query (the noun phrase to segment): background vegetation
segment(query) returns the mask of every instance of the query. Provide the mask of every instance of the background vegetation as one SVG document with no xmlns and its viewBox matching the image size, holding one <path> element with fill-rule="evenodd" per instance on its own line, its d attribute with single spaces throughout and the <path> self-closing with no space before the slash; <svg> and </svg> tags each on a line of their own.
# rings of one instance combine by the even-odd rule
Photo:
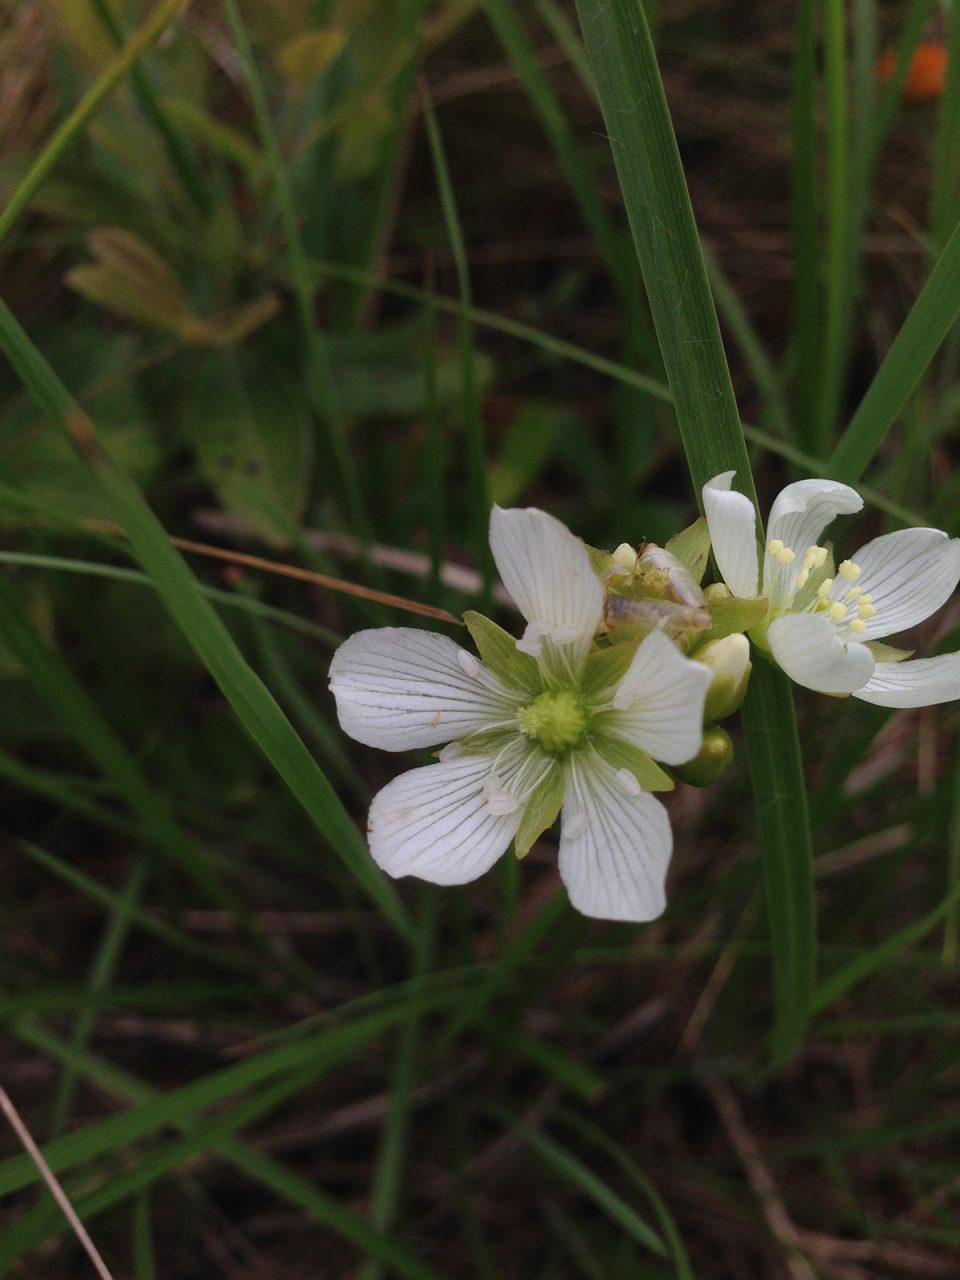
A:
<svg viewBox="0 0 960 1280">
<path fill-rule="evenodd" d="M 384 591 L 455 614 L 492 599 L 485 529 L 490 501 L 544 506 L 595 545 L 666 538 L 695 515 L 697 482 L 743 450 L 670 132 L 636 0 L 582 0 L 579 14 L 562 0 L 157 0 L 31 0 L 0 16 L 0 346 L 0 620 L 1 1079 L 115 1277 L 621 1277 L 625 1280 L 952 1277 L 960 1272 L 957 921 L 960 892 L 960 782 L 952 707 L 895 713 L 798 691 L 797 709 L 812 862 L 788 694 L 764 675 L 745 721 L 752 742 L 720 784 L 669 797 L 676 842 L 667 916 L 646 928 L 591 923 L 570 910 L 556 876 L 553 837 L 463 891 L 385 882 L 369 861 L 361 835 L 368 797 L 405 764 L 341 736 L 324 676 L 338 639 L 367 624 L 429 625 L 369 594 Z M 865 482 L 866 513 L 838 533 L 852 548 L 884 529 L 928 522 L 958 535 L 960 241 L 960 56 L 960 11 L 923 2 L 646 1 L 762 506 L 786 480 L 814 473 Z M 91 1275 L 91 1263 L 12 1134 L 3 1134 L 0 1270 L 19 1277 Z M 916 638 L 926 653 L 957 647 L 960 610 L 954 603 Z M 310 574 L 349 579 L 368 594 L 334 593 Z M 815 969 L 811 882 L 820 913 Z"/>
</svg>

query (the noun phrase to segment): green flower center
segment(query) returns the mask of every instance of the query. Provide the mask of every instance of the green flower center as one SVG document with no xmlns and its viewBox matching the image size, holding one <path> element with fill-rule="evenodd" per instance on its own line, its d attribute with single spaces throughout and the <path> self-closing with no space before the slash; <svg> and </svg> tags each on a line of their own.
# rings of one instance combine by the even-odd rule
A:
<svg viewBox="0 0 960 1280">
<path fill-rule="evenodd" d="M 519 724 L 523 732 L 538 742 L 545 752 L 557 754 L 574 745 L 582 738 L 587 726 L 587 714 L 579 697 L 571 691 L 547 692 L 541 694 L 519 712 Z"/>
</svg>

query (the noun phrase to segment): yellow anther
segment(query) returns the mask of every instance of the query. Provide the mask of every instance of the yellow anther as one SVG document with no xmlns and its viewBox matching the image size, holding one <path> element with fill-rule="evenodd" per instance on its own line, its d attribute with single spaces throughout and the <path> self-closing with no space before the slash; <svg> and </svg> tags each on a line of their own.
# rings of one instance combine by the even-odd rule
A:
<svg viewBox="0 0 960 1280">
<path fill-rule="evenodd" d="M 873 603 L 873 596 L 869 593 L 863 593 L 860 597 L 860 604 L 865 605 Z"/>
<path fill-rule="evenodd" d="M 852 583 L 858 579 L 862 571 L 860 566 L 849 560 L 844 560 L 839 567 L 839 574 L 846 580 Z"/>
<path fill-rule="evenodd" d="M 798 575 L 796 582 L 797 589 L 800 589 L 804 587 L 810 576 L 810 569 L 804 566 Z"/>
<path fill-rule="evenodd" d="M 829 608 L 827 612 L 832 619 L 836 621 L 842 621 L 846 614 L 846 607 L 840 602 L 834 602 Z"/>
<path fill-rule="evenodd" d="M 857 599 L 862 594 L 862 588 L 853 585 L 845 594 L 844 599 L 850 601 Z"/>
<path fill-rule="evenodd" d="M 807 548 L 804 554 L 803 564 L 805 568 L 811 569 L 821 567 L 825 562 L 827 554 L 826 548 L 814 545 Z"/>
<path fill-rule="evenodd" d="M 784 547 L 783 541 L 775 538 L 770 540 L 767 545 L 768 552 L 776 558 L 779 558 L 779 554 L 783 551 Z"/>
<path fill-rule="evenodd" d="M 819 586 L 817 590 L 817 594 L 820 599 L 824 600 L 830 596 L 834 583 L 834 579 L 827 577 Z"/>
<path fill-rule="evenodd" d="M 796 554 L 791 548 L 784 547 L 776 554 L 776 558 L 782 565 L 790 565 L 796 560 Z"/>
<path fill-rule="evenodd" d="M 853 619 L 849 624 L 849 630 L 856 634 L 860 634 L 864 632 L 867 624 L 859 619 Z"/>
<path fill-rule="evenodd" d="M 868 620 L 876 615 L 877 611 L 873 605 L 868 603 L 861 603 L 858 607 L 858 615 L 860 619 Z"/>
</svg>

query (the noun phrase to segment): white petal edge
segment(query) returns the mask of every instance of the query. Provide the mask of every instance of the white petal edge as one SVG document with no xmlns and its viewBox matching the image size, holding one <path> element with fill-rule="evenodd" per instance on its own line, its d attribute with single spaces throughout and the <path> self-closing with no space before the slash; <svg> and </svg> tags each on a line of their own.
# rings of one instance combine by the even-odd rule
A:
<svg viewBox="0 0 960 1280">
<path fill-rule="evenodd" d="M 514 703 L 500 680 L 450 638 L 418 629 L 389 627 L 359 631 L 347 639 L 336 651 L 330 665 L 330 687 L 336 700 L 339 722 L 345 732 L 359 742 L 385 750 L 400 751 L 437 745 L 489 727 L 513 715 Z"/>
<path fill-rule="evenodd" d="M 960 699 L 960 652 L 922 659 L 908 660 L 898 663 L 878 663 L 873 676 L 862 689 L 856 691 L 854 697 L 873 704 L 890 708 L 912 708 L 936 705 Z"/>
<path fill-rule="evenodd" d="M 408 771 L 392 781 L 375 796 L 369 813 L 368 836 L 370 851 L 377 864 L 388 874 L 395 877 L 410 875 L 440 885 L 466 884 L 484 874 L 505 851 L 518 830 L 522 809 L 502 815 L 491 813 L 484 787 L 493 763 L 491 756 L 466 756 Z"/>
<path fill-rule="evenodd" d="M 883 535 L 866 544 L 851 559 L 863 570 L 855 585 L 871 595 L 876 614 L 865 624 L 864 639 L 876 639 L 893 635 L 914 626 L 938 610 L 953 593 L 960 578 L 960 539 L 951 539 L 942 531 L 929 528 L 914 528 Z"/>
<path fill-rule="evenodd" d="M 565 801 L 561 813 L 559 871 L 573 906 L 587 916 L 614 921 L 645 922 L 661 916 L 666 904 L 664 884 L 672 849 L 672 832 L 665 807 L 648 793 L 628 794 L 617 778 L 615 770 L 595 755 L 586 763 L 574 757 L 567 769 Z"/>
<path fill-rule="evenodd" d="M 705 665 L 686 658 L 662 632 L 654 631 L 642 641 L 614 696 L 614 710 L 603 714 L 600 723 L 648 753 L 656 760 L 668 764 L 681 764 L 691 759 L 701 749 L 703 734 L 703 709 L 712 674 Z"/>
<path fill-rule="evenodd" d="M 723 580 L 734 595 L 743 598 L 755 598 L 759 592 L 759 576 L 757 546 L 757 525 L 754 507 L 747 497 L 731 488 L 736 471 L 729 471 L 717 475 L 703 486 L 702 499 L 711 539 L 713 553 Z"/>
<path fill-rule="evenodd" d="M 823 614 L 796 613 L 784 615 L 773 620 L 768 629 L 767 638 L 773 657 L 790 678 L 800 685 L 818 692 L 832 694 L 852 693 L 861 689 L 871 677 L 876 663 L 872 654 L 861 642 L 844 643 L 837 634 L 836 626 Z"/>
<path fill-rule="evenodd" d="M 764 588 L 773 609 L 789 606 L 797 589 L 797 579 L 803 568 L 803 554 L 810 546 L 817 545 L 825 528 L 838 515 L 859 512 L 863 506 L 863 500 L 856 490 L 842 483 L 823 479 L 806 479 L 786 486 L 775 499 L 770 512 L 767 529 L 767 542 L 778 539 L 796 555 L 790 565 L 779 564 L 769 553 L 764 558 Z"/>
<path fill-rule="evenodd" d="M 525 618 L 543 635 L 554 635 L 562 650 L 567 650 L 575 670 L 587 654 L 602 617 L 603 607 L 603 587 L 591 564 L 585 545 L 562 522 L 537 508 L 505 509 L 495 506 L 490 517 L 490 545 L 502 582 Z"/>
</svg>

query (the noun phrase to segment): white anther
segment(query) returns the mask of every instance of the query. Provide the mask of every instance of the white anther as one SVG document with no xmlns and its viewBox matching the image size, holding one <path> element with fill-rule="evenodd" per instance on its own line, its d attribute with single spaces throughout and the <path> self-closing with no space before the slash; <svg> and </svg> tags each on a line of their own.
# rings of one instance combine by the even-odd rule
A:
<svg viewBox="0 0 960 1280">
<path fill-rule="evenodd" d="M 626 768 L 623 768 L 617 771 L 616 778 L 619 785 L 625 794 L 634 797 L 639 796 L 642 792 L 642 788 L 635 775 Z"/>
<path fill-rule="evenodd" d="M 857 564 L 849 560 L 845 560 L 840 564 L 838 572 L 848 582 L 854 582 L 860 577 L 862 570 Z"/>
<path fill-rule="evenodd" d="M 569 644 L 578 638 L 580 633 L 574 628 L 557 628 L 550 632 L 550 638 L 555 645 L 561 646 Z"/>
<path fill-rule="evenodd" d="M 462 649 L 457 652 L 458 663 L 464 673 L 471 677 L 475 678 L 479 676 L 481 671 L 481 666 L 475 657 L 468 652 Z"/>
<path fill-rule="evenodd" d="M 542 638 L 549 633 L 550 628 L 539 622 L 529 622 L 521 638 L 516 641 L 517 650 L 535 658 L 541 657 L 542 651 Z"/>
<path fill-rule="evenodd" d="M 486 803 L 488 812 L 494 817 L 506 816 L 515 812 L 519 807 L 520 803 L 517 798 L 504 791 L 495 791 L 488 794 Z"/>
<path fill-rule="evenodd" d="M 446 762 L 459 758 L 464 754 L 464 750 L 459 742 L 451 742 L 444 747 L 438 754 L 439 761 Z"/>
<path fill-rule="evenodd" d="M 586 813 L 582 811 L 578 811 L 573 814 L 564 822 L 562 832 L 562 838 L 569 840 L 575 840 L 585 832 L 588 826 L 588 819 Z"/>
<path fill-rule="evenodd" d="M 866 623 L 858 618 L 854 618 L 849 624 L 849 630 L 856 634 L 862 634 L 866 629 Z"/>
<path fill-rule="evenodd" d="M 840 602 L 834 602 L 827 611 L 830 618 L 836 621 L 842 621 L 846 614 L 846 607 Z"/>
</svg>

